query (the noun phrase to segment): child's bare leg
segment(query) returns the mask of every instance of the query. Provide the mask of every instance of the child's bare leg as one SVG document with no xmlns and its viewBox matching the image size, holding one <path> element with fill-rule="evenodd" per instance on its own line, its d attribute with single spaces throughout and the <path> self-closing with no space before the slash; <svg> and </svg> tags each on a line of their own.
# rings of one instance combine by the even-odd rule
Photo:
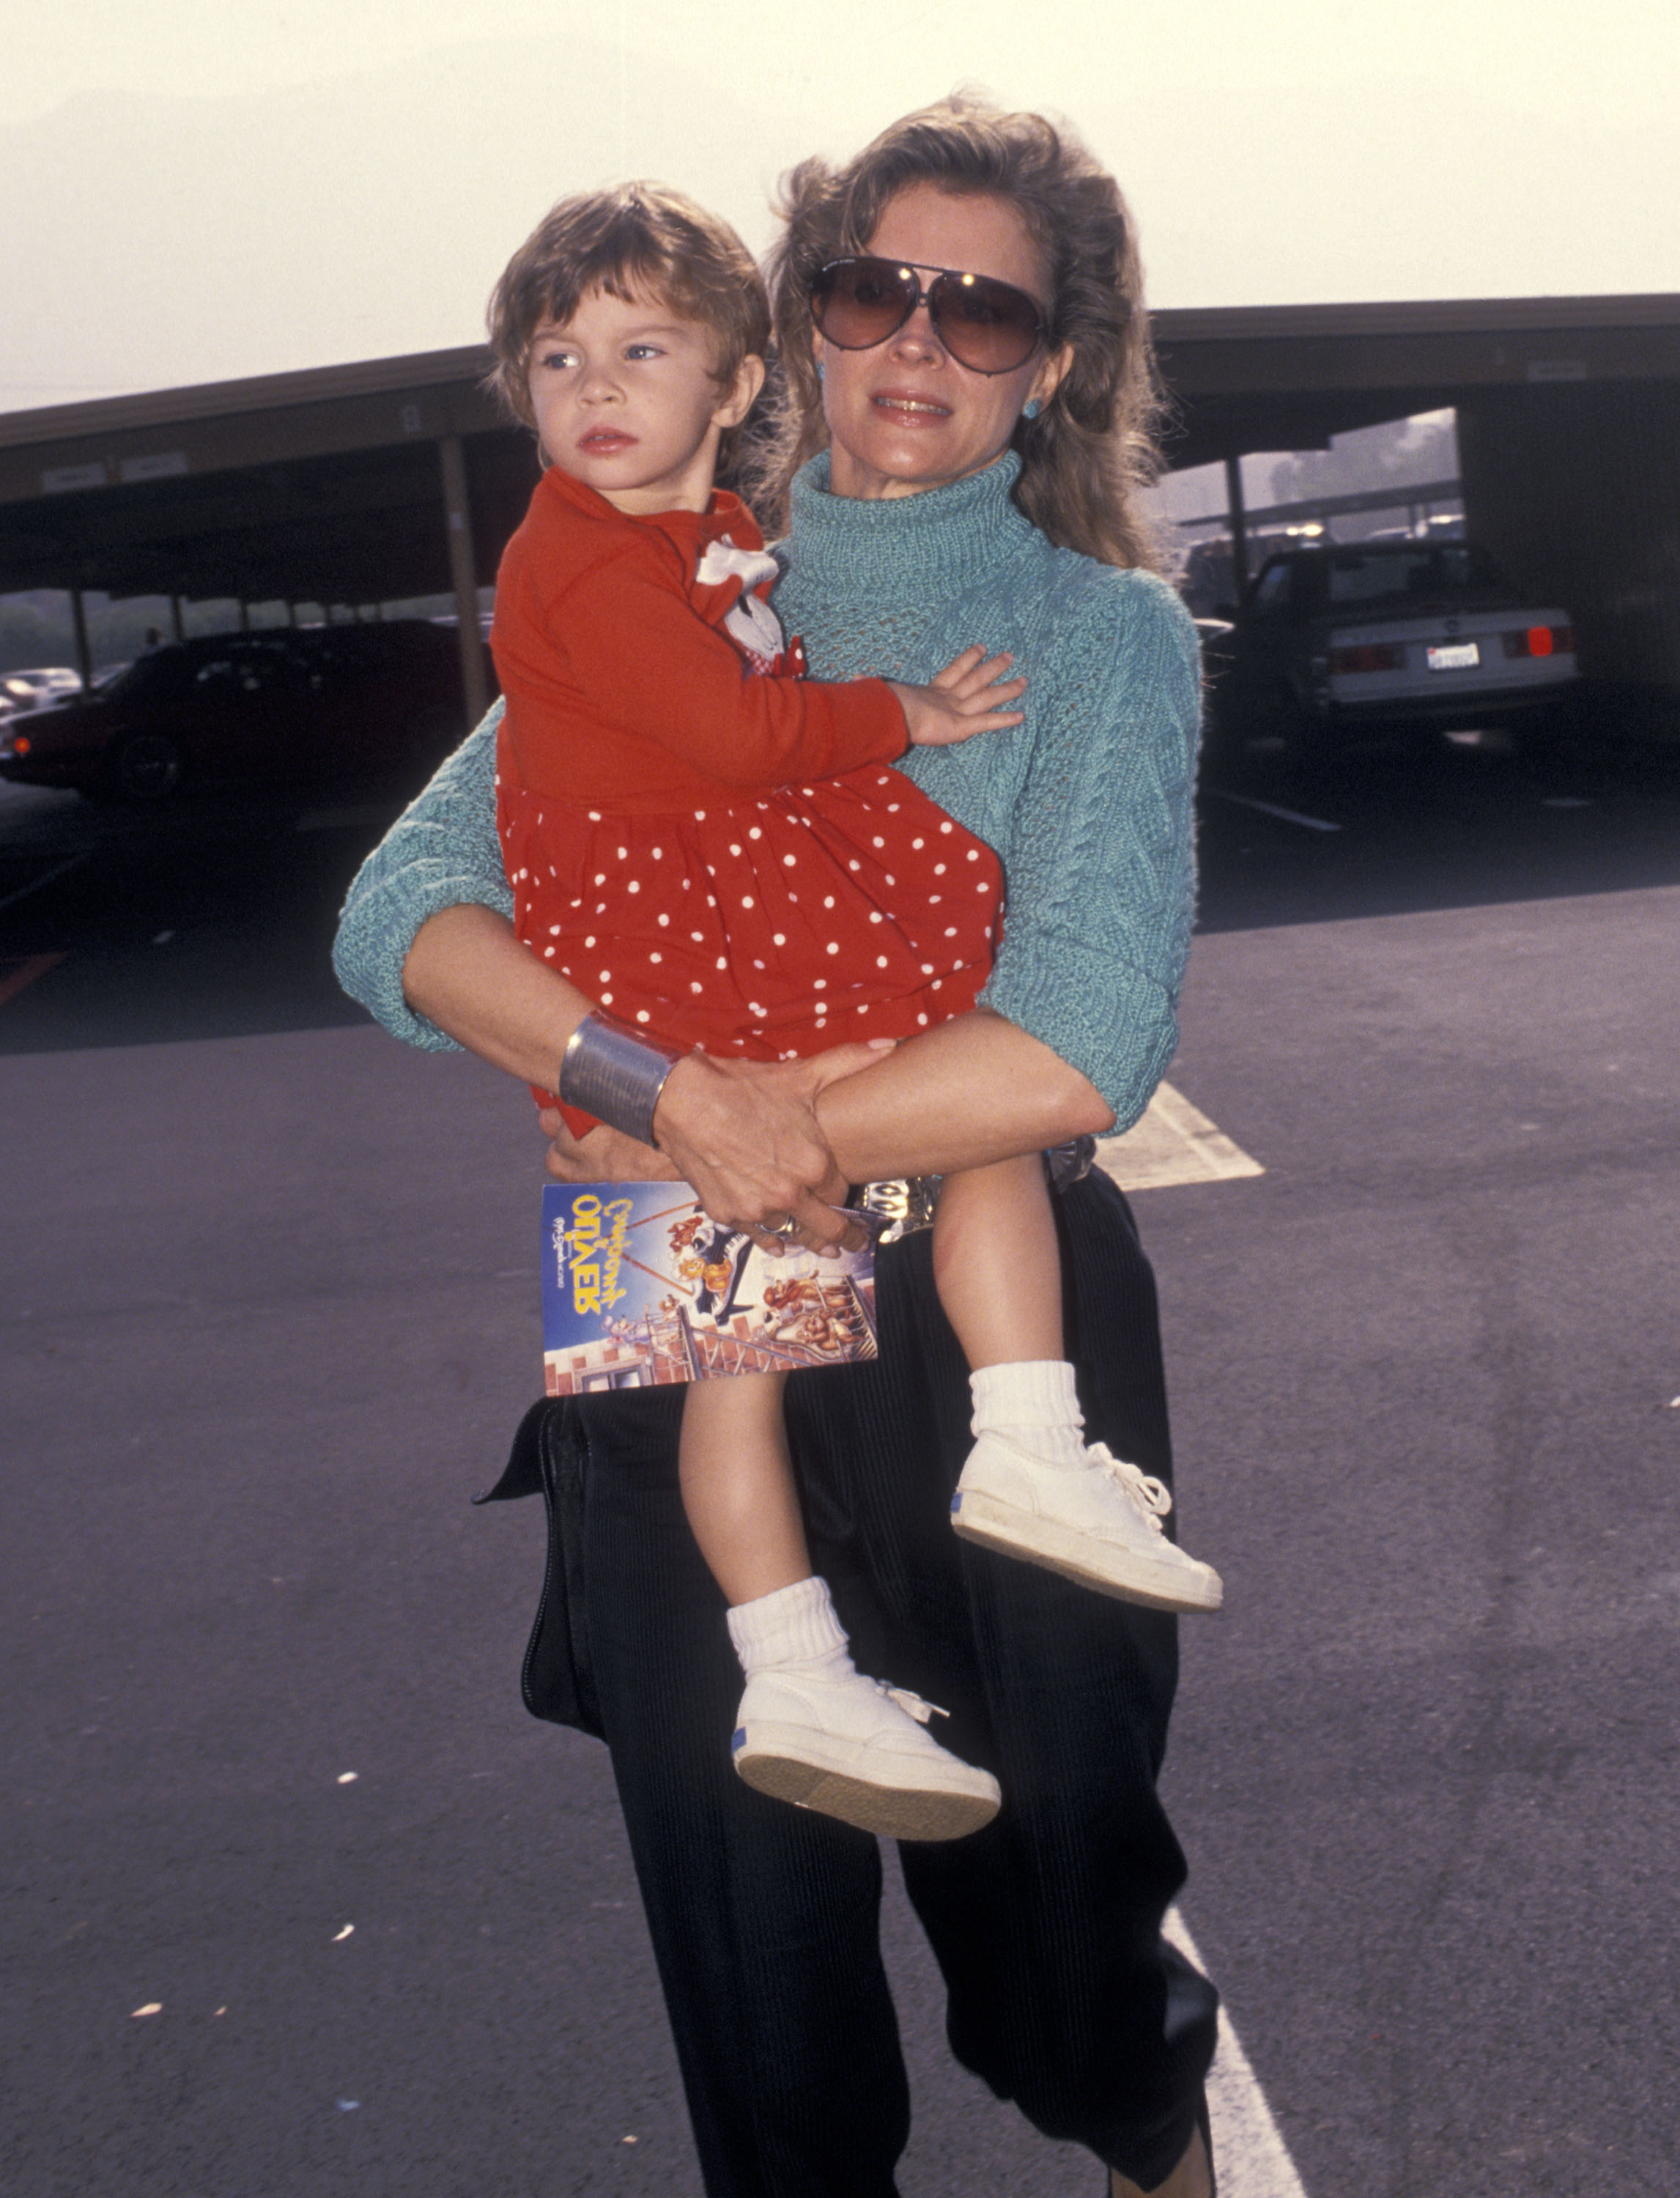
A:
<svg viewBox="0 0 1680 2198">
<path fill-rule="evenodd" d="M 996 1781 L 937 1746 L 908 1703 L 856 1671 L 826 1583 L 811 1572 L 782 1418 L 784 1375 L 768 1374 L 691 1384 L 684 1402 L 678 1469 L 685 1511 L 704 1558 L 729 1602 L 728 1628 L 746 1679 L 731 1748 L 736 1771 L 753 1788 L 891 1837 L 957 1838 L 988 1822 L 999 1806 Z"/>
<path fill-rule="evenodd" d="M 1041 1159 L 1035 1154 L 945 1178 L 933 1234 L 934 1273 L 940 1300 L 970 1365 L 976 1435 L 991 1429 L 1031 1447 L 1034 1455 L 1071 1468 L 1085 1463 L 1083 1422 L 1064 1342 L 1059 1248 Z"/>
<path fill-rule="evenodd" d="M 1025 1361 L 1061 1362 L 1064 1357 L 1060 1256 L 1042 1160 L 1034 1154 L 945 1177 L 941 1189 L 933 1235 L 934 1274 L 942 1305 L 973 1370 Z"/>
<path fill-rule="evenodd" d="M 782 1406 L 785 1375 L 763 1373 L 692 1383 L 685 1398 L 679 1450 L 679 1477 L 685 1514 L 706 1564 L 731 1606 L 747 1603 L 810 1578 L 811 1573 L 786 1437 Z"/>
<path fill-rule="evenodd" d="M 1166 1540 L 1160 1523 L 1171 1502 L 1164 1487 L 1098 1445 L 1087 1450 L 1072 1365 L 1065 1359 L 1059 1250 L 1041 1159 L 1034 1155 L 945 1178 L 934 1226 L 933 1265 L 942 1305 L 970 1362 L 975 1442 L 953 1500 L 953 1524 L 960 1534 L 1125 1599 L 1177 1610 L 1217 1608 L 1223 1593 L 1217 1573 Z"/>
</svg>

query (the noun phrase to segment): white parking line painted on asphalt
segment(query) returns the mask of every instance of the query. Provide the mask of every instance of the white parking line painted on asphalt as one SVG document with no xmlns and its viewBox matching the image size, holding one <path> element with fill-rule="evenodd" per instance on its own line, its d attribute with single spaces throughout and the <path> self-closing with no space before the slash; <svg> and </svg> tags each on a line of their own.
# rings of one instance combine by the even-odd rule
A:
<svg viewBox="0 0 1680 2198">
<path fill-rule="evenodd" d="M 1259 799 L 1213 788 L 1206 788 L 1202 791 L 1210 797 L 1246 807 L 1305 829 L 1324 833 L 1336 833 L 1342 829 L 1340 823 L 1305 815 Z"/>
<path fill-rule="evenodd" d="M 1305 2198 L 1304 2186 L 1232 2024 L 1221 2009 L 1216 2056 L 1206 2083 L 1220 2198 Z M 1175 1907 L 1168 1911 L 1163 1934 L 1200 1969 L 1204 1965 L 1181 1915 Z"/>
<path fill-rule="evenodd" d="M 1098 1141 L 1097 1162 L 1125 1191 L 1133 1192 L 1183 1184 L 1259 1176 L 1264 1170 L 1168 1083 L 1160 1084 L 1142 1119 L 1129 1131 Z"/>
<path fill-rule="evenodd" d="M 52 867 L 26 884 L 0 898 L 0 910 L 4 909 L 42 889 L 55 879 L 91 859 L 93 851 L 90 850 L 70 858 Z"/>
</svg>

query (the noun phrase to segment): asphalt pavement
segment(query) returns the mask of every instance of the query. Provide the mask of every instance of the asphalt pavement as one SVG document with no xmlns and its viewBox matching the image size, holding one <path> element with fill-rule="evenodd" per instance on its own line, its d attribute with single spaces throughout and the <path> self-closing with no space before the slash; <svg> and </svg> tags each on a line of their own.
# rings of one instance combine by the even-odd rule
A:
<svg viewBox="0 0 1680 2198">
<path fill-rule="evenodd" d="M 9 2198 L 471 2198 L 700 2189 L 604 1750 L 525 1716 L 516 1682 L 542 1560 L 534 1505 L 469 1509 L 538 1382 L 532 1253 L 538 1161 L 526 1097 L 477 1063 L 400 1050 L 338 997 L 323 961 L 338 893 L 392 805 L 383 794 L 114 813 L 14 789 L 0 794 L 0 1079 L 7 1127 L 4 1531 L 7 1782 L 0 2185 Z M 1587 740 L 1546 758 L 1479 741 L 1352 757 L 1334 770 L 1225 769 L 1203 799 L 1204 910 L 1172 1083 L 1265 1172 L 1139 1195 L 1136 1209 L 1160 1277 L 1187 1539 L 1226 1577 L 1226 1614 L 1189 1622 L 1167 1795 L 1192 1865 L 1183 1915 L 1213 1972 L 1309 2198 L 1589 2198 L 1680 2188 L 1671 1858 L 1680 1840 L 1673 1704 L 1680 1696 L 1680 752 Z M 929 1962 L 895 1890 L 886 1922 L 917 2103 L 905 2198 L 1097 2198 L 1090 2162 L 1037 2137 L 949 2063 Z"/>
</svg>

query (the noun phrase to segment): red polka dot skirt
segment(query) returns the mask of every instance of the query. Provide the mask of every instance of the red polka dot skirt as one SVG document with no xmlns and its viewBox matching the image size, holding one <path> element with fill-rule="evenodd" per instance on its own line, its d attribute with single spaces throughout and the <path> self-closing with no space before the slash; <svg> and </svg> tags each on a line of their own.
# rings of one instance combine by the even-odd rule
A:
<svg viewBox="0 0 1680 2198">
<path fill-rule="evenodd" d="M 997 857 L 895 770 L 872 765 L 837 778 L 697 811 L 643 817 L 576 809 L 498 780 L 498 826 L 521 939 L 613 1015 L 676 1044 L 764 1061 L 800 1057 L 846 1040 L 904 1037 L 971 1009 L 989 971 L 1001 921 L 1002 873 Z M 591 1120 L 567 1110 L 575 1131 Z"/>
</svg>

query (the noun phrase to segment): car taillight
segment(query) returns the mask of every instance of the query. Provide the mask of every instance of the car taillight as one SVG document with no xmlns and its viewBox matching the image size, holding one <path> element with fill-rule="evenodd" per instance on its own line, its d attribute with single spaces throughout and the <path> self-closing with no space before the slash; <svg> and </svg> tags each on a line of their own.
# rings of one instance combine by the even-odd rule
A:
<svg viewBox="0 0 1680 2198">
<path fill-rule="evenodd" d="M 1328 651 L 1328 670 L 1333 674 L 1355 674 L 1386 672 L 1404 668 L 1404 652 L 1403 647 L 1392 644 L 1363 644 L 1333 648 Z"/>
<path fill-rule="evenodd" d="M 26 757 L 32 751 L 32 742 L 27 735 L 15 735 L 10 743 L 14 754 L 19 757 Z"/>
<path fill-rule="evenodd" d="M 1555 654 L 1574 654 L 1575 643 L 1572 626 L 1565 625 L 1555 626 L 1535 625 L 1523 630 L 1507 632 L 1503 637 L 1504 654 L 1510 659 L 1544 658 Z"/>
</svg>

